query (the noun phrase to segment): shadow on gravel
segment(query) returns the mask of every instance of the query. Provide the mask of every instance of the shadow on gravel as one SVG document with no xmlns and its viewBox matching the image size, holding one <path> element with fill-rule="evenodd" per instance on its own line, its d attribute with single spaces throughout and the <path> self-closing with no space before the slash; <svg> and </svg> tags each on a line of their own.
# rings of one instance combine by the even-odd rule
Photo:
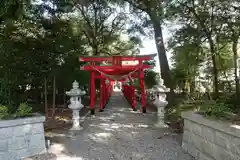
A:
<svg viewBox="0 0 240 160">
<path fill-rule="evenodd" d="M 45 134 L 51 139 L 52 143 L 49 152 L 57 155 L 58 159 L 75 160 L 134 160 L 193 160 L 189 155 L 185 154 L 181 148 L 181 135 L 173 133 L 167 128 L 155 128 L 154 124 L 156 121 L 156 114 L 152 113 L 143 114 L 140 112 L 133 112 L 125 100 L 121 97 L 113 96 L 113 97 L 102 113 L 97 112 L 95 117 L 87 117 L 85 121 L 82 124 L 84 129 L 80 131 L 72 132 L 66 128 L 59 130 L 57 129 Z"/>
</svg>

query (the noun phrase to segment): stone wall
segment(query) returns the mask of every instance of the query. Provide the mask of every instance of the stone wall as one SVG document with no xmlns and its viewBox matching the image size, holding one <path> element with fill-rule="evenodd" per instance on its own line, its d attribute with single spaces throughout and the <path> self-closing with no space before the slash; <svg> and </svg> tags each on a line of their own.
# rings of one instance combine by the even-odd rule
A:
<svg viewBox="0 0 240 160">
<path fill-rule="evenodd" d="M 1 120 L 0 123 L 0 160 L 20 160 L 23 158 L 33 155 L 41 154 L 46 152 L 45 141 L 43 123 L 45 121 L 45 117 L 41 116 L 36 116 L 34 117 L 17 119 L 13 120 Z"/>
<path fill-rule="evenodd" d="M 236 125 L 232 125 L 231 123 L 227 123 L 208 119 L 198 114 L 191 112 L 185 112 L 181 115 L 184 119 L 184 130 L 182 148 L 188 153 L 193 156 L 197 160 L 240 160 L 240 126 Z"/>
</svg>

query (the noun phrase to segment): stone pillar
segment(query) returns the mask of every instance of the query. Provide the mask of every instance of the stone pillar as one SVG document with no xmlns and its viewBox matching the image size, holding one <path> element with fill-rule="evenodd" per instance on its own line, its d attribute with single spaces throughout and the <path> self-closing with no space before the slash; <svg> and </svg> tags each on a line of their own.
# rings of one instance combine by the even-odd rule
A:
<svg viewBox="0 0 240 160">
<path fill-rule="evenodd" d="M 72 122 L 73 122 L 71 130 L 78 130 L 82 127 L 80 127 L 80 121 L 79 123 L 80 119 L 79 113 L 80 109 L 72 109 L 72 114 L 73 114 L 72 118 Z"/>
<path fill-rule="evenodd" d="M 81 96 L 86 94 L 85 91 L 81 91 L 79 88 L 79 85 L 77 81 L 75 80 L 73 83 L 72 88 L 71 90 L 66 92 L 67 95 L 71 97 L 70 99 L 70 103 L 68 107 L 72 110 L 72 124 L 73 122 L 71 130 L 79 130 L 83 128 L 80 125 L 79 119 L 80 121 L 79 111 L 84 107 L 81 103 Z"/>
<path fill-rule="evenodd" d="M 164 116 L 165 108 L 168 103 L 168 101 L 166 99 L 166 92 L 169 92 L 169 88 L 166 88 L 163 83 L 163 80 L 160 78 L 158 85 L 154 87 L 155 93 L 155 99 L 154 104 L 157 108 L 158 109 L 157 114 L 157 123 L 154 125 L 157 127 L 164 127 L 165 123 L 164 122 Z"/>
</svg>

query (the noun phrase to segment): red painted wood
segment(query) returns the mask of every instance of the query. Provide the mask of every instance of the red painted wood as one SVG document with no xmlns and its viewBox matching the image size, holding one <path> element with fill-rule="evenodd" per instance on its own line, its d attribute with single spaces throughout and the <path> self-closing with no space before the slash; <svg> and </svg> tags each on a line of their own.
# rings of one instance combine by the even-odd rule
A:
<svg viewBox="0 0 240 160">
<path fill-rule="evenodd" d="M 136 109 L 136 103 L 135 90 L 134 86 L 132 86 L 130 87 L 132 95 L 131 97 L 132 99 L 132 108 L 135 109 Z"/>
<path fill-rule="evenodd" d="M 133 73 L 131 76 L 131 78 L 139 78 L 139 73 Z M 95 78 L 100 79 L 102 78 L 110 80 L 112 79 L 100 76 L 95 76 Z M 118 82 L 124 81 L 128 78 L 124 78 L 117 81 L 120 81 Z"/>
<path fill-rule="evenodd" d="M 101 79 L 100 82 L 100 106 L 99 110 L 102 110 L 103 109 L 104 101 L 104 96 L 103 98 L 104 90 L 104 85 L 103 87 L 104 83 L 104 79 Z"/>
<path fill-rule="evenodd" d="M 140 78 L 139 76 L 140 80 L 141 95 L 141 103 L 143 111 L 145 110 L 146 112 L 146 95 L 145 91 L 144 78 L 144 73 L 142 69 L 140 72 Z M 140 63 L 142 63 L 141 61 Z"/>
<path fill-rule="evenodd" d="M 117 78 L 121 78 L 122 79 L 118 79 L 119 82 L 123 82 L 127 80 L 129 78 L 127 77 L 122 78 L 120 77 L 123 76 L 128 75 L 132 72 L 134 71 L 136 72 L 131 74 L 131 78 L 140 78 L 141 96 L 141 103 L 143 111 L 147 110 L 146 109 L 146 99 L 144 83 L 144 69 L 148 69 L 153 67 L 152 66 L 144 64 L 143 63 L 142 65 L 143 61 L 152 60 L 155 55 L 156 57 L 156 54 L 152 55 L 134 56 L 129 56 L 97 57 L 80 57 L 80 61 L 90 62 L 91 64 L 92 65 L 87 65 L 80 68 L 82 70 L 86 70 L 91 71 L 91 78 L 90 93 L 91 91 L 90 100 L 90 108 L 94 110 L 95 100 L 94 102 L 95 92 L 95 78 L 99 78 L 100 80 L 100 106 L 99 110 L 103 110 L 103 106 L 108 102 L 106 101 L 110 98 L 113 88 L 114 81 L 110 76 L 106 77 L 103 74 L 115 76 L 120 76 Z M 122 90 L 124 95 L 131 105 L 133 109 L 136 109 L 136 103 L 135 90 L 134 86 L 124 85 L 122 83 Z M 139 65 L 122 65 L 122 61 L 132 61 L 134 60 L 138 61 Z M 97 62 L 101 62 L 103 61 L 107 61 L 111 63 L 109 66 L 97 66 L 93 63 Z M 105 84 L 106 79 L 110 80 L 110 84 Z M 101 75 L 96 75 L 99 74 Z"/>
<path fill-rule="evenodd" d="M 81 70 L 96 71 L 96 69 L 100 71 L 106 73 L 104 72 L 115 75 L 120 74 L 128 73 L 133 71 L 137 69 L 135 68 L 144 69 L 148 69 L 153 67 L 150 65 L 144 64 L 142 65 L 137 65 L 121 66 L 94 66 L 94 69 L 93 67 L 88 65 L 80 67 Z"/>
<path fill-rule="evenodd" d="M 91 76 L 90 87 L 90 109 L 94 109 L 95 103 L 95 72 L 91 72 Z"/>
<path fill-rule="evenodd" d="M 105 106 L 106 102 L 106 86 L 105 81 L 104 79 L 103 86 L 103 108 Z"/>
<path fill-rule="evenodd" d="M 151 60 L 157 55 L 155 54 L 149 54 L 151 55 L 146 55 L 130 56 L 114 56 L 116 57 L 112 56 L 114 57 L 106 56 L 108 57 L 104 56 L 106 57 L 102 56 L 98 57 L 87 56 L 83 56 L 79 57 L 79 60 L 82 62 L 97 62 L 108 61 L 110 62 L 115 61 L 113 60 L 117 58 L 118 60 L 125 61 L 141 60 L 143 61 L 144 59 L 144 61 Z"/>
</svg>

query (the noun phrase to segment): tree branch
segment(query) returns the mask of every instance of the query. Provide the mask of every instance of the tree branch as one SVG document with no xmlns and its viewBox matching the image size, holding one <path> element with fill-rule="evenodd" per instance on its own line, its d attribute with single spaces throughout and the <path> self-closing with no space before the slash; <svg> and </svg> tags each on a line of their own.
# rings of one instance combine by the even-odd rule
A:
<svg viewBox="0 0 240 160">
<path fill-rule="evenodd" d="M 75 3 L 78 9 L 81 13 L 83 17 L 83 18 L 87 23 L 88 27 L 92 30 L 93 30 L 93 28 L 89 19 L 86 15 L 85 12 L 84 7 L 80 5 L 77 3 Z"/>
<path fill-rule="evenodd" d="M 142 7 L 136 4 L 138 0 L 123 0 L 128 3 L 136 9 L 138 9 L 144 12 L 146 12 L 146 8 L 142 8 Z M 135 2 L 134 3 L 134 1 L 135 1 Z"/>
</svg>

